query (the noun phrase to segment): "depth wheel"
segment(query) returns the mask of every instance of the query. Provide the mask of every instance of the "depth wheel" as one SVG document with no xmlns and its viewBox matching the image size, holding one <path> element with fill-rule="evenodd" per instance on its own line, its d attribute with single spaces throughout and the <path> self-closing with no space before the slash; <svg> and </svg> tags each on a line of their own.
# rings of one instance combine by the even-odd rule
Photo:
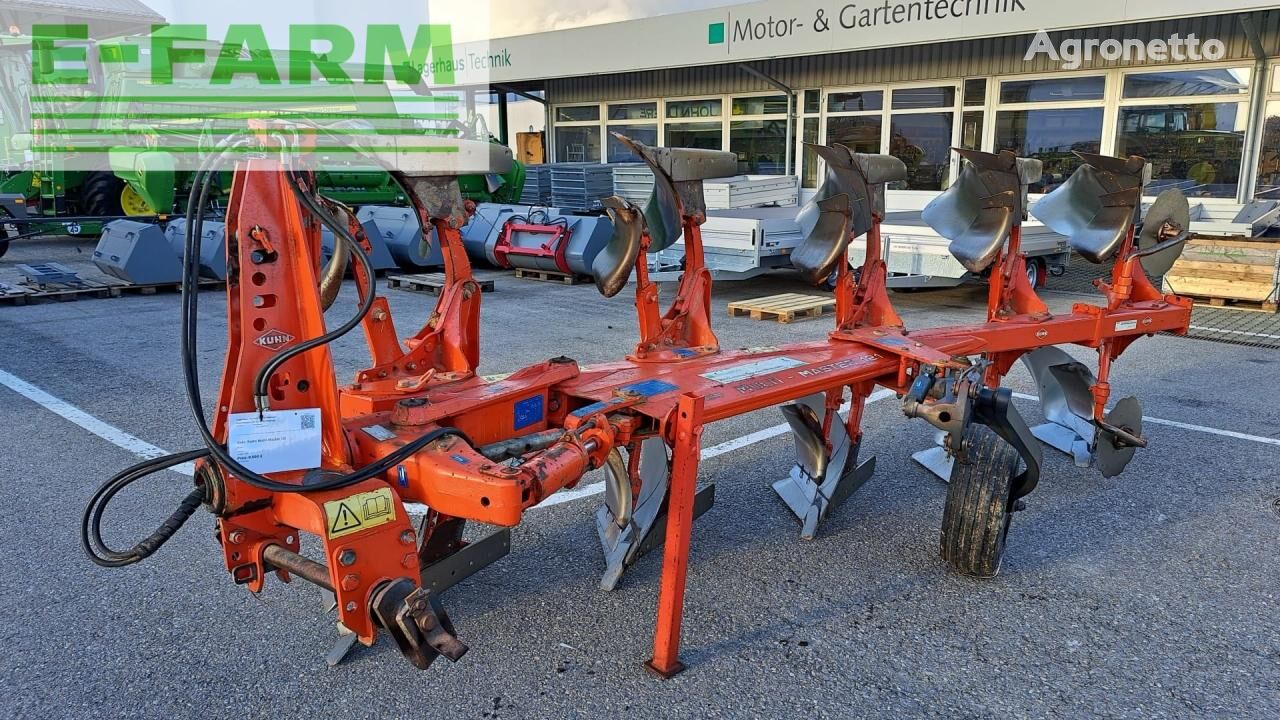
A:
<svg viewBox="0 0 1280 720">
<path fill-rule="evenodd" d="M 1000 570 L 1012 510 L 1009 500 L 1012 479 L 1018 471 L 1020 458 L 1016 450 L 984 425 L 973 424 L 965 430 L 964 438 L 967 448 L 964 461 L 957 459 L 953 466 L 942 521 L 940 550 L 942 558 L 958 572 L 975 577 L 995 577 Z"/>
</svg>

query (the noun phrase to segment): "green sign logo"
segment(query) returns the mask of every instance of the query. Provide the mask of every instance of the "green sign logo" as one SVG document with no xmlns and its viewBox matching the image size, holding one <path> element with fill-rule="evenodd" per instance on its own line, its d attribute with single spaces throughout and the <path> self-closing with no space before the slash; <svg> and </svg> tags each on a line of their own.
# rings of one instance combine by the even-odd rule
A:
<svg viewBox="0 0 1280 720">
<path fill-rule="evenodd" d="M 722 44 L 725 40 L 725 23 L 720 22 L 718 23 L 712 23 L 708 25 L 708 44 Z"/>
</svg>

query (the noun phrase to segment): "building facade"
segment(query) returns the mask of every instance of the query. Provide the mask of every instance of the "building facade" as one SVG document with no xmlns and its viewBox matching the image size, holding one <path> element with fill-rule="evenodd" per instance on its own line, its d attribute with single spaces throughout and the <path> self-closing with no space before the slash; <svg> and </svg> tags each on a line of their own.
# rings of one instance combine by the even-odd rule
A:
<svg viewBox="0 0 1280 720">
<path fill-rule="evenodd" d="M 596 72 L 512 81 L 509 87 L 541 92 L 547 103 L 549 147 L 552 161 L 632 162 L 637 159 L 610 135 L 616 131 L 650 144 L 721 149 L 738 154 L 740 171 L 747 174 L 797 174 L 803 188 L 815 188 L 820 164 L 804 143 L 842 143 L 860 152 L 894 154 L 907 164 L 910 178 L 899 189 L 931 194 L 944 188 L 959 170 L 951 147 L 1011 151 L 1045 161 L 1046 175 L 1035 191 L 1044 193 L 1064 181 L 1079 163 L 1072 151 L 1145 156 L 1153 166 L 1152 192 L 1175 186 L 1196 197 L 1233 203 L 1280 196 L 1280 10 L 1239 2 L 1240 10 L 1095 26 L 1084 0 L 1081 14 L 1021 17 L 1015 27 L 1055 29 L 992 35 L 984 25 L 1000 25 L 1002 15 L 973 16 L 956 34 L 984 37 L 898 44 L 893 28 L 860 34 L 859 44 L 874 44 L 878 34 L 891 46 L 796 55 L 794 41 L 787 56 L 751 57 L 721 63 L 679 64 L 680 49 L 654 44 L 654 54 L 669 56 L 674 62 L 629 72 Z M 706 24 L 714 47 L 716 29 L 750 42 L 730 8 L 725 23 L 706 22 L 707 12 L 650 19 L 634 30 L 652 35 L 654 27 Z M 572 31 L 625 39 L 633 22 Z M 1179 2 L 1135 3 L 1154 16 L 1178 11 Z M 885 4 L 885 21 L 905 5 L 908 20 L 915 3 Z M 777 19 L 790 2 L 758 3 Z M 789 17 L 815 12 L 810 2 Z M 945 30 L 939 23 L 927 24 L 924 33 Z"/>
</svg>

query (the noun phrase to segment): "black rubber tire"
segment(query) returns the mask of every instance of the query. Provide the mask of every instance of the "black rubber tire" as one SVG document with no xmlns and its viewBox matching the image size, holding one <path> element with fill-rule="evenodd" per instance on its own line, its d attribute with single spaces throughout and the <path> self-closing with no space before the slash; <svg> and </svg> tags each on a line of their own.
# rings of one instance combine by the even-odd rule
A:
<svg viewBox="0 0 1280 720">
<path fill-rule="evenodd" d="M 1025 262 L 1027 277 L 1032 289 L 1037 289 L 1039 286 L 1040 279 L 1044 270 L 1036 259 L 1027 259 Z"/>
<path fill-rule="evenodd" d="M 94 217 L 117 216 L 125 215 L 121 203 L 121 196 L 126 183 L 111 172 L 99 171 L 87 174 L 80 188 L 79 203 L 81 214 Z"/>
<path fill-rule="evenodd" d="M 0 257 L 3 257 L 7 252 L 10 246 L 10 239 L 0 239 Z"/>
<path fill-rule="evenodd" d="M 940 549 L 942 559 L 960 573 L 971 576 L 989 578 L 997 575 L 1001 567 L 1012 510 L 1009 500 L 1012 479 L 1019 470 L 1020 458 L 1016 450 L 987 427 L 976 423 L 969 426 L 964 436 L 967 446 L 966 461 L 956 460 L 952 469 L 942 521 Z"/>
</svg>

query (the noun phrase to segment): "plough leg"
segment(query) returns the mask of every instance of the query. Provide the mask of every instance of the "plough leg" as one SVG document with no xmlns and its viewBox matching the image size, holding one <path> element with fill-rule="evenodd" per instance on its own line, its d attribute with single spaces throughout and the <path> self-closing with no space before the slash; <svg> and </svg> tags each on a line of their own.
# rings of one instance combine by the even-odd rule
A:
<svg viewBox="0 0 1280 720">
<path fill-rule="evenodd" d="M 681 625 L 693 516 L 693 509 L 702 431 L 703 397 L 686 394 L 680 400 L 675 412 L 673 461 L 664 553 L 663 572 L 660 587 L 653 658 L 645 663 L 647 669 L 667 679 L 682 671 L 684 666 L 679 659 Z"/>
</svg>

